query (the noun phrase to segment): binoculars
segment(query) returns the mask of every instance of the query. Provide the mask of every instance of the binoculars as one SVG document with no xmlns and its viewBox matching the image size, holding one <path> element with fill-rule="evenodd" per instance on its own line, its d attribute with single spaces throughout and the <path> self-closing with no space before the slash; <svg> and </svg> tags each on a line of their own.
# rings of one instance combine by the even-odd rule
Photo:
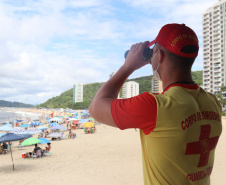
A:
<svg viewBox="0 0 226 185">
<path fill-rule="evenodd" d="M 151 58 L 153 53 L 153 49 L 151 49 L 148 47 L 146 47 L 143 52 L 143 60 L 145 61 Z M 125 59 L 126 58 L 129 52 L 129 50 L 127 50 L 124 55 Z"/>
</svg>

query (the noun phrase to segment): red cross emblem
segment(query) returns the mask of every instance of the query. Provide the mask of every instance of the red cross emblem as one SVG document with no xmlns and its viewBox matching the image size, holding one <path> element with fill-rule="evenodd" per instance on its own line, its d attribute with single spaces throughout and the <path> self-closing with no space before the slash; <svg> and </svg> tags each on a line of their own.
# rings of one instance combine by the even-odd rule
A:
<svg viewBox="0 0 226 185">
<path fill-rule="evenodd" d="M 201 125 L 201 132 L 200 134 L 199 141 L 190 143 L 187 143 L 187 145 L 185 155 L 200 155 L 199 164 L 198 162 L 198 167 L 202 167 L 208 164 L 209 156 L 210 151 L 214 149 L 216 147 L 219 137 L 219 136 L 214 137 L 210 138 L 209 137 L 211 129 L 211 127 L 208 123 L 208 125 Z"/>
</svg>

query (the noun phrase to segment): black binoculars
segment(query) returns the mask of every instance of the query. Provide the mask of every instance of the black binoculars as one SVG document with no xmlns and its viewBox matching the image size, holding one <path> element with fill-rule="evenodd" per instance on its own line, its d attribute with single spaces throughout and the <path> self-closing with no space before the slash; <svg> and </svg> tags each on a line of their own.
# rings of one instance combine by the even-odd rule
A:
<svg viewBox="0 0 226 185">
<path fill-rule="evenodd" d="M 151 49 L 148 47 L 146 47 L 143 52 L 143 60 L 145 61 L 151 58 L 153 53 L 153 49 Z M 127 50 L 124 55 L 125 59 L 126 58 L 129 52 L 129 50 Z"/>
</svg>

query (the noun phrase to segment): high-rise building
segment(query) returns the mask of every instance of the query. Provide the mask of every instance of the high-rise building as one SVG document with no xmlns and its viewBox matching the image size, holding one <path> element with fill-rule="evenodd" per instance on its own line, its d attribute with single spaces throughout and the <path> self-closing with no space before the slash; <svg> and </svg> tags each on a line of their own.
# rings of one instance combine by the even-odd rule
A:
<svg viewBox="0 0 226 185">
<path fill-rule="evenodd" d="M 221 86 L 226 84 L 226 47 L 225 43 L 226 33 L 225 27 L 226 21 L 226 0 L 218 0 L 215 4 L 207 9 L 202 15 L 203 27 L 203 88 L 207 91 L 212 93 L 216 95 L 221 91 Z"/>
<path fill-rule="evenodd" d="M 162 85 L 162 81 L 158 80 L 159 79 L 152 78 L 152 93 L 162 93 L 163 91 Z"/>
<path fill-rule="evenodd" d="M 75 85 L 74 83 L 73 90 L 73 103 L 79 102 L 83 102 L 83 83 L 76 83 Z"/>
<path fill-rule="evenodd" d="M 131 81 L 127 82 L 123 85 L 122 90 L 122 98 L 129 98 L 139 95 L 139 83 L 138 83 L 134 81 Z"/>
</svg>

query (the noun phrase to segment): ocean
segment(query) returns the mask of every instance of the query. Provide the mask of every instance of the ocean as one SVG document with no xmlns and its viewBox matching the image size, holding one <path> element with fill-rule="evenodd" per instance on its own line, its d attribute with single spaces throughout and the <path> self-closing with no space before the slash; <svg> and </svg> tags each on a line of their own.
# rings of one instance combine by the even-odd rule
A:
<svg viewBox="0 0 226 185">
<path fill-rule="evenodd" d="M 16 120 L 23 120 L 23 123 L 27 123 L 27 118 L 31 118 L 31 121 L 35 119 L 37 119 L 43 114 L 37 113 L 28 112 L 14 111 L 14 112 L 9 109 L 5 109 L 3 108 L 1 109 L 0 110 L 0 123 Z"/>
<path fill-rule="evenodd" d="M 20 115 L 13 112 L 10 112 L 3 109 L 1 109 L 0 112 L 0 123 L 6 122 L 10 120 L 18 119 Z"/>
</svg>

